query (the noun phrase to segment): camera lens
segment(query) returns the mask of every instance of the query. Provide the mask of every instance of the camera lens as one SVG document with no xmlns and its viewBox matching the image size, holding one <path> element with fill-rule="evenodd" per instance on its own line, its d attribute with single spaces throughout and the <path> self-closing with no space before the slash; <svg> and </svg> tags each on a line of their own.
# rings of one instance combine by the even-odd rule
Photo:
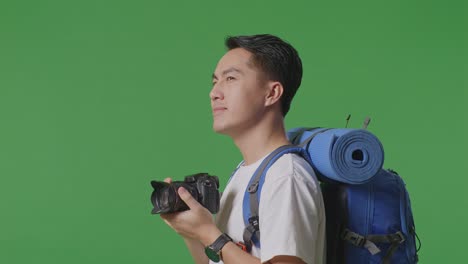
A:
<svg viewBox="0 0 468 264">
<path fill-rule="evenodd" d="M 174 189 L 167 183 L 163 182 L 152 181 L 151 183 L 154 189 L 154 190 L 151 196 L 151 201 L 154 207 L 152 211 L 153 214 L 165 213 L 173 211 L 173 207 L 176 199 L 176 193 L 174 193 Z"/>
<path fill-rule="evenodd" d="M 165 208 L 169 207 L 169 198 L 170 194 L 169 192 L 169 188 L 166 188 L 162 194 L 161 194 L 160 198 L 159 202 L 160 200 L 160 206 L 161 208 Z"/>
<path fill-rule="evenodd" d="M 211 182 L 209 180 L 205 180 L 204 183 L 205 186 L 210 187 L 212 186 Z"/>
</svg>

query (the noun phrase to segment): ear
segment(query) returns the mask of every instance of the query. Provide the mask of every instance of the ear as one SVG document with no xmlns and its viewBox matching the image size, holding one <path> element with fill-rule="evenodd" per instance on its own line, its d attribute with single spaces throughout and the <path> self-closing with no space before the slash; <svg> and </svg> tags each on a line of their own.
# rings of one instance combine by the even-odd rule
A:
<svg viewBox="0 0 468 264">
<path fill-rule="evenodd" d="M 282 84 L 279 82 L 269 82 L 267 86 L 267 92 L 265 100 L 265 106 L 270 106 L 274 104 L 279 101 L 282 95 L 284 90 Z"/>
</svg>

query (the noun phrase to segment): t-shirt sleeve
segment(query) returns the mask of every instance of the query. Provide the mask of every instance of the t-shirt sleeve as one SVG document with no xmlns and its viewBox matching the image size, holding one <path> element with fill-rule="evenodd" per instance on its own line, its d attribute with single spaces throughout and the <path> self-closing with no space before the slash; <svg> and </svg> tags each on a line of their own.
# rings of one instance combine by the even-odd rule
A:
<svg viewBox="0 0 468 264">
<path fill-rule="evenodd" d="M 316 252 L 323 248 L 324 238 L 323 229 L 324 215 L 323 201 L 318 183 L 313 176 L 304 171 L 295 171 L 288 173 L 291 175 L 281 175 L 270 180 L 266 180 L 262 189 L 261 199 L 259 208 L 260 226 L 261 259 L 262 263 L 266 262 L 276 256 L 283 255 L 300 257 L 305 263 L 314 263 L 317 258 L 316 254 L 323 254 L 323 252 Z"/>
</svg>

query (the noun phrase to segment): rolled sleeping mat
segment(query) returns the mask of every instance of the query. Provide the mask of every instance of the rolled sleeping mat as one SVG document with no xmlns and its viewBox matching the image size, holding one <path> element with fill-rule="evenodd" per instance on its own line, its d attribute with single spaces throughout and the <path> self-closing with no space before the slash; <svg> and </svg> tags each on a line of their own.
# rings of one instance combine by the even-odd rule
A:
<svg viewBox="0 0 468 264">
<path fill-rule="evenodd" d="M 360 184 L 368 182 L 371 178 L 377 175 L 383 165 L 384 159 L 384 151 L 381 143 L 376 136 L 366 130 L 362 129 L 332 128 L 295 128 L 288 131 L 287 135 L 292 144 L 303 146 L 309 154 L 312 162 L 312 166 L 321 181 L 335 181 L 350 184 Z"/>
</svg>

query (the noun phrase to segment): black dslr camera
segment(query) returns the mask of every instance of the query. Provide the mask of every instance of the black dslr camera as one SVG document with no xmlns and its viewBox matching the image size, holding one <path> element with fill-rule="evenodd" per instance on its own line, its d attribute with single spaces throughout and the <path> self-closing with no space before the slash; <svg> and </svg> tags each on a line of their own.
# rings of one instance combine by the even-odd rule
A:
<svg viewBox="0 0 468 264">
<path fill-rule="evenodd" d="M 219 210 L 220 194 L 218 190 L 219 186 L 219 181 L 217 176 L 211 176 L 206 173 L 197 173 L 199 174 L 190 175 L 185 177 L 184 181 L 175 181 L 170 184 L 165 182 L 157 181 L 151 181 L 151 184 L 154 190 L 151 196 L 151 201 L 154 207 L 151 213 L 153 214 L 170 213 L 184 211 L 189 209 L 188 207 L 178 195 L 177 191 L 180 187 L 184 187 L 200 204 L 206 208 L 213 214 L 217 213 Z"/>
</svg>

